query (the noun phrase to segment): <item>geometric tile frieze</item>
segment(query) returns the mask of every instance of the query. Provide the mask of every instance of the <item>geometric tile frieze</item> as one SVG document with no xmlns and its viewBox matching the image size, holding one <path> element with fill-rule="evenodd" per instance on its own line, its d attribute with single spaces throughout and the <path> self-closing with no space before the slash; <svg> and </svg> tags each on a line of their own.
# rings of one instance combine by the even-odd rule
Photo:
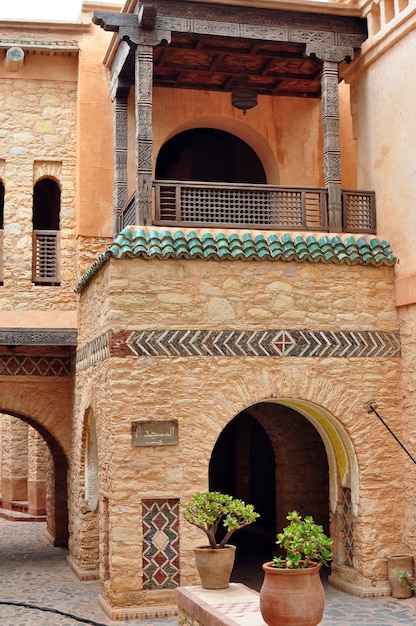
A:
<svg viewBox="0 0 416 626">
<path fill-rule="evenodd" d="M 225 330 L 172 330 L 158 331 L 140 330 L 132 333 L 126 342 L 137 356 L 172 356 L 193 357 L 214 356 L 237 357 L 245 356 L 258 357 L 268 356 L 281 357 L 285 356 L 296 357 L 335 357 L 339 358 L 364 357 L 400 357 L 400 337 L 398 332 L 356 331 L 319 331 L 277 330 L 247 331 Z"/>
<path fill-rule="evenodd" d="M 142 509 L 143 547 L 142 559 L 143 571 L 143 589 L 172 589 L 180 586 L 179 559 L 179 499 L 158 500 L 142 500 Z"/>
<path fill-rule="evenodd" d="M 76 354 L 76 371 L 80 371 L 110 357 L 123 357 L 136 355 L 142 357 L 290 357 L 375 358 L 399 358 L 401 353 L 400 338 L 399 332 L 387 332 L 364 330 L 342 331 L 282 330 L 239 330 L 173 329 L 167 330 L 110 331 L 92 341 Z"/>
<path fill-rule="evenodd" d="M 72 375 L 72 360 L 68 357 L 53 357 L 45 356 L 33 357 L 17 355 L 0 355 L 0 376 L 41 376 L 45 377 L 56 376 L 61 377 Z"/>
</svg>

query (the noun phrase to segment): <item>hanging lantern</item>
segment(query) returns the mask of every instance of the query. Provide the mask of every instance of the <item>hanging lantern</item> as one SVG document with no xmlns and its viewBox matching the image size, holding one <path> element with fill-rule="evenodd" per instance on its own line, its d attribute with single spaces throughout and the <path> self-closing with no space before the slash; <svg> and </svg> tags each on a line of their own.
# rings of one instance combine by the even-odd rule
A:
<svg viewBox="0 0 416 626">
<path fill-rule="evenodd" d="M 243 111 L 244 116 L 247 110 L 253 108 L 257 105 L 257 93 L 253 90 L 243 85 L 249 80 L 248 76 L 243 74 L 240 79 L 240 83 L 241 87 L 232 92 L 232 106 Z"/>
</svg>

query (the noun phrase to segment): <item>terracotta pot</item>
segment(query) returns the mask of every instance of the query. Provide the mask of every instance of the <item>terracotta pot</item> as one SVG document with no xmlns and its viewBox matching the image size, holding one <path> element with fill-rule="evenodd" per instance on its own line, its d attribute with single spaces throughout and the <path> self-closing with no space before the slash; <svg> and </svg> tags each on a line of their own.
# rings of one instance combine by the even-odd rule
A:
<svg viewBox="0 0 416 626">
<path fill-rule="evenodd" d="M 219 549 L 213 549 L 208 546 L 198 547 L 194 548 L 194 553 L 196 565 L 201 581 L 201 586 L 206 589 L 221 589 L 228 588 L 231 574 L 233 567 L 236 547 L 228 544 L 223 548 Z"/>
<path fill-rule="evenodd" d="M 310 567 L 303 569 L 288 569 L 272 567 L 272 561 L 262 565 L 265 573 L 263 584 L 260 591 L 260 608 L 263 619 L 270 626 L 315 626 L 321 622 L 323 616 L 325 595 L 320 575 L 321 564 L 315 563 Z"/>
<path fill-rule="evenodd" d="M 413 559 L 412 555 L 405 554 L 403 555 L 393 555 L 388 558 L 388 577 L 391 587 L 393 598 L 408 598 L 412 596 L 412 590 L 402 586 L 399 577 L 399 572 L 407 570 L 413 576 Z"/>
</svg>

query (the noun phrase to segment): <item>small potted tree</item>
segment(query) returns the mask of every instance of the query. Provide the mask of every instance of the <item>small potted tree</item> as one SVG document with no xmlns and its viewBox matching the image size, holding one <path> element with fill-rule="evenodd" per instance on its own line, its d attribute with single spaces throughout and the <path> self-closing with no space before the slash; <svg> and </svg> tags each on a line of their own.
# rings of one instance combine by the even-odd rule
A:
<svg viewBox="0 0 416 626">
<path fill-rule="evenodd" d="M 291 511 L 287 517 L 290 523 L 278 534 L 276 543 L 286 552 L 286 557 L 277 556 L 270 562 L 263 564 L 263 568 L 265 575 L 264 580 L 260 593 L 260 609 L 264 620 L 268 626 L 315 626 L 321 622 L 324 608 L 324 592 L 319 573 L 322 565 L 328 565 L 332 557 L 331 547 L 334 540 L 326 536 L 321 525 L 315 523 L 311 516 L 302 517 L 297 511 Z"/>
<path fill-rule="evenodd" d="M 230 538 L 234 532 L 255 522 L 260 515 L 254 510 L 254 506 L 232 496 L 218 492 L 197 492 L 192 497 L 189 503 L 181 505 L 184 517 L 190 523 L 203 531 L 208 539 L 209 545 L 194 548 L 195 561 L 200 578 L 202 587 L 210 589 L 220 589 L 228 587 L 235 556 L 235 547 L 228 544 Z M 222 539 L 218 539 L 218 532 L 221 526 L 226 530 Z"/>
</svg>

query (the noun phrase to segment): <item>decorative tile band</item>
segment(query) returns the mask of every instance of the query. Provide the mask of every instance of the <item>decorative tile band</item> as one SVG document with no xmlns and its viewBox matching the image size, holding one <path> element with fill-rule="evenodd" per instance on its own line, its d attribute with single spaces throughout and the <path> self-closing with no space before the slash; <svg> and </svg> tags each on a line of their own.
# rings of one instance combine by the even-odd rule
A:
<svg viewBox="0 0 416 626">
<path fill-rule="evenodd" d="M 178 587 L 180 583 L 179 564 L 179 500 L 174 499 L 166 500 L 142 500 L 143 524 L 143 589 L 172 589 Z"/>
<path fill-rule="evenodd" d="M 140 356 L 212 356 L 239 357 L 243 356 L 260 357 L 266 356 L 280 357 L 284 356 L 299 357 L 336 357 L 340 358 L 353 357 L 400 357 L 400 340 L 399 333 L 376 332 L 372 331 L 318 331 L 276 330 L 251 331 L 215 330 L 167 330 L 165 331 L 134 331 L 128 340 L 128 344 L 134 353 Z"/>
<path fill-rule="evenodd" d="M 59 377 L 70 376 L 72 372 L 71 364 L 73 360 L 69 357 L 59 357 L 45 356 L 33 357 L 18 355 L 0 355 L 0 376 L 37 376 L 48 377 L 55 376 Z"/>
<path fill-rule="evenodd" d="M 85 369 L 98 362 L 111 357 L 141 356 L 156 357 L 211 357 L 215 356 L 228 357 L 306 357 L 367 358 L 400 358 L 400 336 L 398 332 L 356 331 L 260 330 L 181 330 L 148 330 L 111 332 L 101 336 L 85 346 L 77 355 L 77 372 Z"/>
<path fill-rule="evenodd" d="M 110 357 L 110 333 L 105 333 L 87 344 L 80 350 L 76 353 L 76 372 L 78 372 L 87 369 L 93 365 Z"/>
</svg>

